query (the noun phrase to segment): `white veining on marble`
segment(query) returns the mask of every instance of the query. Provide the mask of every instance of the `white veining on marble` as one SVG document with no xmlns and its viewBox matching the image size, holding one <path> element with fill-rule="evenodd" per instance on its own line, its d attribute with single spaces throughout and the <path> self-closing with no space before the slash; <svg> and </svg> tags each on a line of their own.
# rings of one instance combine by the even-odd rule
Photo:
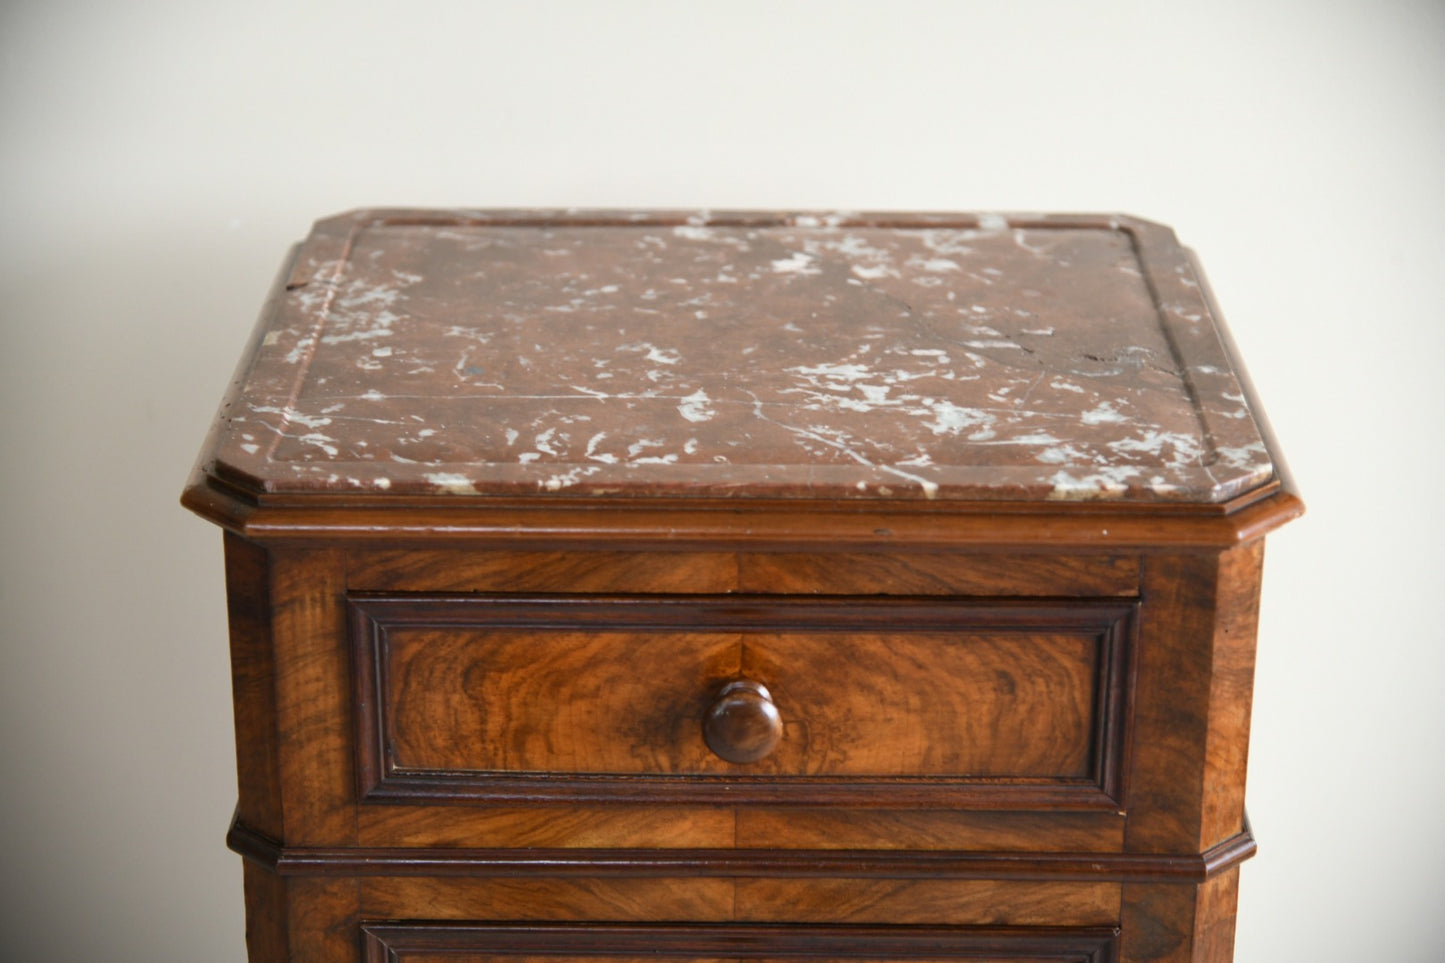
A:
<svg viewBox="0 0 1445 963">
<path fill-rule="evenodd" d="M 781 274 L 814 275 L 822 273 L 816 265 L 816 258 L 804 252 L 795 252 L 786 258 L 775 259 L 771 262 L 773 272 Z"/>
<path fill-rule="evenodd" d="M 302 320 L 267 332 L 262 347 L 289 365 L 309 365 L 311 379 L 291 403 L 240 406 L 233 422 L 253 421 L 275 438 L 267 457 L 318 477 L 319 459 L 425 465 L 428 485 L 447 494 L 480 494 L 481 466 L 511 464 L 547 492 L 586 486 L 601 491 L 628 468 L 700 466 L 763 466 L 858 466 L 869 474 L 848 488 L 884 494 L 883 477 L 931 498 L 956 471 L 1004 469 L 1060 498 L 1110 498 L 1141 489 L 1165 495 L 1178 489 L 1177 472 L 1221 470 L 1223 480 L 1268 470 L 1268 453 L 1248 436 L 1211 448 L 1189 413 L 1156 423 L 1156 411 L 1191 377 L 1222 386 L 1207 417 L 1252 428 L 1252 417 L 1227 368 L 1205 361 L 1181 371 L 1166 340 L 1112 341 L 1112 331 L 1151 330 L 1149 296 L 1127 244 L 1103 249 L 1128 295 L 1098 331 L 1082 328 L 1068 278 L 1098 276 L 1091 252 L 1070 234 L 986 214 L 975 228 L 921 226 L 902 230 L 850 226 L 843 215 L 795 217 L 795 227 L 721 227 L 700 214 L 670 228 L 638 230 L 611 261 L 586 250 L 586 230 L 549 227 L 534 233 L 475 227 L 432 231 L 431 238 L 476 255 L 463 279 L 491 299 L 477 313 L 419 317 L 417 305 L 453 295 L 407 257 L 422 228 L 380 232 L 346 264 L 322 257 L 311 262 L 308 282 L 288 293 Z M 1190 271 L 1169 264 L 1180 285 L 1160 300 L 1165 314 L 1193 327 L 1208 318 Z M 522 268 L 492 269 L 489 251 L 502 259 L 567 258 L 571 266 L 540 273 Z M 413 403 L 415 423 L 369 414 Z M 347 425 L 398 426 L 396 430 L 357 440 Z M 753 290 L 778 292 L 761 316 L 752 307 Z M 351 472 L 338 477 L 351 486 L 382 483 Z M 239 450 L 259 456 L 254 439 Z M 432 340 L 414 337 L 430 324 Z"/>
<path fill-rule="evenodd" d="M 710 399 L 705 390 L 700 388 L 690 395 L 686 396 L 678 406 L 679 413 L 686 419 L 693 422 L 702 422 L 710 420 L 714 417 L 714 412 L 709 406 Z"/>
</svg>

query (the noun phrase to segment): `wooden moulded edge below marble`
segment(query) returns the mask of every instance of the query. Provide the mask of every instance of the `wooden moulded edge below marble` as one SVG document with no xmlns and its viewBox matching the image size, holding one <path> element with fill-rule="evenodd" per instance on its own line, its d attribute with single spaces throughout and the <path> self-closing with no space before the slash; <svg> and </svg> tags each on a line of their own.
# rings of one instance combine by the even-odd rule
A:
<svg viewBox="0 0 1445 963">
<path fill-rule="evenodd" d="M 228 846 L 244 858 L 281 876 L 343 876 L 508 877 L 520 873 L 552 877 L 652 876 L 657 877 L 873 878 L 886 879 L 933 878 L 1186 884 L 1199 884 L 1228 871 L 1254 855 L 1258 848 L 1247 820 L 1242 831 L 1199 854 L 841 850 L 632 849 L 538 848 L 511 849 L 425 848 L 287 847 L 246 826 L 236 818 L 227 836 Z"/>
<path fill-rule="evenodd" d="M 617 549 L 682 550 L 703 547 L 766 551 L 816 547 L 832 551 L 875 551 L 906 546 L 922 549 L 1013 548 L 1054 551 L 1219 550 L 1256 540 L 1304 513 L 1304 505 L 1286 479 L 1221 506 L 1127 506 L 1072 503 L 1057 507 L 1028 504 L 974 503 L 895 505 L 750 499 L 745 503 L 680 499 L 667 503 L 616 500 L 510 499 L 392 499 L 340 496 L 261 498 L 198 472 L 182 496 L 183 506 L 223 528 L 256 541 L 445 544 L 472 541 L 498 546 L 552 548 L 587 545 Z"/>
</svg>

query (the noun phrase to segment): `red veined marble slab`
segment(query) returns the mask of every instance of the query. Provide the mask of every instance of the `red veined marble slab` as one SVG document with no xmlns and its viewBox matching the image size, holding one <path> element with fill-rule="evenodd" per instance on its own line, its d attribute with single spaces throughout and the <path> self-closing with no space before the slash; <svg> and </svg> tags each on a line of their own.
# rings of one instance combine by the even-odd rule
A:
<svg viewBox="0 0 1445 963">
<path fill-rule="evenodd" d="M 264 493 L 757 497 L 1224 502 L 1267 482 L 1275 471 L 1191 259 L 1167 228 L 1137 219 L 1093 216 L 716 214 L 377 210 L 323 219 L 299 248 L 284 286 L 263 316 L 255 353 L 223 415 L 209 473 Z"/>
</svg>

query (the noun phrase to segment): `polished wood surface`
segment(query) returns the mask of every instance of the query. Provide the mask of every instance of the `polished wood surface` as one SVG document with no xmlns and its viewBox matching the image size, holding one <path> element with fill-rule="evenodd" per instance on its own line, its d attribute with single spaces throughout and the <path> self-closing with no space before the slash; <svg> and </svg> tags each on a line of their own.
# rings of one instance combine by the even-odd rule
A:
<svg viewBox="0 0 1445 963">
<path fill-rule="evenodd" d="M 360 773 L 367 799 L 418 797 L 708 801 L 782 799 L 804 802 L 851 797 L 854 803 L 899 804 L 905 797 L 942 804 L 989 797 L 995 806 L 1020 807 L 1051 801 L 1116 807 L 1133 605 L 1110 601 L 997 602 L 871 597 L 529 596 L 363 596 L 350 601 L 358 678 Z M 780 713 L 777 747 L 749 763 L 721 759 L 706 743 L 706 720 L 720 687 L 741 677 L 765 684 Z"/>
<path fill-rule="evenodd" d="M 783 734 L 784 724 L 770 690 L 760 683 L 745 678 L 725 682 L 718 690 L 703 718 L 703 735 L 705 743 L 714 754 L 728 762 L 743 764 L 757 762 L 772 752 Z"/>
<path fill-rule="evenodd" d="M 1001 233 L 997 220 L 887 216 L 845 226 L 765 214 L 706 224 L 560 216 L 567 243 L 638 238 L 666 227 L 671 252 L 714 256 L 732 243 L 814 245 L 816 258 L 858 256 L 829 231 L 857 230 L 895 253 L 970 231 L 998 264 L 1020 271 L 976 302 L 997 325 L 965 372 L 936 352 L 950 269 L 921 260 L 788 278 L 813 262 L 751 252 L 750 301 L 729 302 L 737 323 L 710 350 L 835 350 L 875 323 L 896 364 L 712 365 L 636 332 L 611 347 L 608 362 L 671 393 L 605 391 L 575 346 L 531 369 L 452 316 L 445 290 L 471 290 L 493 256 L 533 263 L 536 217 L 363 215 L 327 222 L 282 274 L 183 503 L 224 528 L 239 792 L 229 844 L 243 856 L 249 956 L 258 963 L 802 960 L 1225 963 L 1231 958 L 1240 864 L 1255 852 L 1244 797 L 1264 537 L 1303 509 L 1207 296 L 1184 282 L 1198 272 L 1162 228 L 1128 220 L 1045 218 Z M 578 279 L 521 273 L 504 279 L 516 302 L 491 322 L 563 330 L 526 313 Z M 450 288 L 404 274 L 363 291 L 356 243 L 458 282 Z M 932 316 L 858 313 L 889 285 L 918 287 Z M 1025 273 L 1071 289 L 1035 287 L 1059 321 L 1008 320 Z M 779 332 L 777 310 L 828 305 L 844 294 L 817 332 Z M 1076 364 L 1069 353 L 1104 330 L 1138 332 L 1135 354 L 1107 344 Z M 546 387 L 562 372 L 589 387 L 493 396 L 495 385 Z M 1192 321 L 1151 298 L 1167 288 L 1200 309 Z M 713 285 L 716 268 L 677 262 L 688 285 Z M 908 466 L 864 458 L 910 438 Z M 470 366 L 396 367 L 460 350 Z M 620 285 L 568 297 L 653 299 Z M 616 250 L 590 249 L 592 264 L 622 270 Z"/>
</svg>

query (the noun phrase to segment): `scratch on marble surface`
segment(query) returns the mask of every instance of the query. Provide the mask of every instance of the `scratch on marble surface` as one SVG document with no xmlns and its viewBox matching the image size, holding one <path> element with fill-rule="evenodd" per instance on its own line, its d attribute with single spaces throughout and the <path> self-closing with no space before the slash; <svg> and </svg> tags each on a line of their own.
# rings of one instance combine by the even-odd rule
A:
<svg viewBox="0 0 1445 963">
<path fill-rule="evenodd" d="M 830 438 L 815 428 L 811 429 L 782 422 L 768 417 L 761 400 L 754 396 L 754 414 L 759 420 L 775 425 L 796 436 L 817 442 L 840 452 L 860 465 L 878 470 L 919 485 L 926 498 L 933 499 L 937 494 L 939 487 L 936 481 L 904 470 L 896 465 L 880 464 L 874 462 L 856 450 L 855 446 L 849 443 L 846 438 Z"/>
</svg>

